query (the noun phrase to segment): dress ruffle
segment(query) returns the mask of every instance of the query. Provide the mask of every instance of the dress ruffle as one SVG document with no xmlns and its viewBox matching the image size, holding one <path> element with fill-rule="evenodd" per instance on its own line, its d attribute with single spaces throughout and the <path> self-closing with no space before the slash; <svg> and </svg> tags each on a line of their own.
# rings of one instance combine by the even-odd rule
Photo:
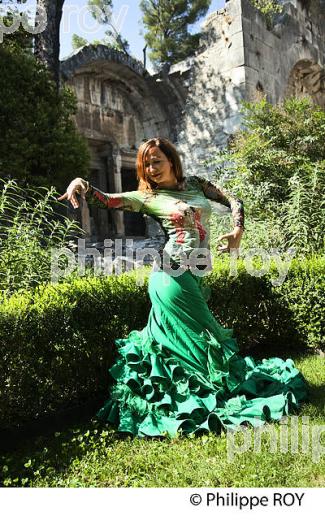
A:
<svg viewBox="0 0 325 520">
<path fill-rule="evenodd" d="M 206 346 L 206 365 L 199 370 L 174 354 L 162 344 L 158 344 L 151 336 L 147 327 L 140 331 L 132 331 L 127 338 L 115 340 L 120 352 L 117 361 L 110 371 L 116 382 L 111 389 L 110 397 L 99 411 L 97 415 L 100 420 L 115 425 L 120 432 L 125 432 L 139 437 L 174 436 L 179 432 L 185 433 L 214 432 L 219 433 L 223 430 L 233 429 L 242 424 L 249 424 L 255 427 L 297 411 L 299 405 L 306 397 L 306 386 L 303 376 L 295 367 L 291 359 L 284 360 L 274 357 L 257 363 L 249 356 L 242 358 L 237 354 L 238 348 L 231 330 L 220 328 L 224 333 L 222 340 L 206 329 L 200 335 Z"/>
</svg>

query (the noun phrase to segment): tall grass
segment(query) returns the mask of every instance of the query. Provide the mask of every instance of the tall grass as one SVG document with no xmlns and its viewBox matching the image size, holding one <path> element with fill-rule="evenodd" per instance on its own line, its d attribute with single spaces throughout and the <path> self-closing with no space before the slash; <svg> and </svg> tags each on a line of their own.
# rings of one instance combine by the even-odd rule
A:
<svg viewBox="0 0 325 520">
<path fill-rule="evenodd" d="M 78 223 L 64 216 L 65 206 L 57 201 L 57 193 L 55 189 L 24 187 L 19 186 L 15 180 L 6 180 L 0 179 L 0 290 L 7 294 L 23 289 L 35 287 L 40 283 L 50 280 L 51 258 L 51 248 L 69 247 L 74 237 L 81 236 L 83 232 Z"/>
</svg>

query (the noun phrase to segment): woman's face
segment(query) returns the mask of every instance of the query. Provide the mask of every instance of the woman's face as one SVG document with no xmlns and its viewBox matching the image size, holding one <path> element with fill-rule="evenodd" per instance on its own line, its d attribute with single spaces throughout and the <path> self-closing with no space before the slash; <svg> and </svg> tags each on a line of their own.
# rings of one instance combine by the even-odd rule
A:
<svg viewBox="0 0 325 520">
<path fill-rule="evenodd" d="M 146 155 L 145 160 L 145 174 L 147 178 L 156 183 L 158 187 L 165 188 L 173 188 L 177 186 L 177 180 L 175 176 L 173 171 L 172 162 L 168 160 L 165 154 L 156 146 L 149 149 Z"/>
</svg>

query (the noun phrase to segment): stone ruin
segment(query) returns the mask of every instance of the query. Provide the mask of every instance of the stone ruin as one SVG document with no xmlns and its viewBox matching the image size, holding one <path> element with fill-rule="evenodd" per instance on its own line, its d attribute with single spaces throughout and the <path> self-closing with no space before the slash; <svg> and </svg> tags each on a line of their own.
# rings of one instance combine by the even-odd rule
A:
<svg viewBox="0 0 325 520">
<path fill-rule="evenodd" d="M 81 133 L 87 138 L 91 154 L 90 180 L 94 185 L 108 192 L 130 191 L 137 188 L 135 160 L 137 148 L 143 140 L 159 135 L 172 139 L 180 152 L 186 174 L 208 175 L 210 171 L 202 164 L 205 159 L 226 145 L 228 140 L 241 124 L 240 104 L 242 100 L 255 100 L 264 95 L 273 105 L 290 95 L 301 96 L 309 95 L 313 101 L 325 109 L 325 0 L 283 0 L 283 13 L 276 15 L 271 28 L 261 13 L 246 0 L 227 0 L 224 8 L 209 15 L 202 25 L 203 34 L 196 55 L 151 76 L 139 61 L 102 45 L 83 47 L 61 62 L 62 79 L 76 92 L 78 103 L 76 123 Z M 124 237 L 151 237 L 159 233 L 156 223 L 149 217 L 117 210 L 109 211 L 91 208 L 91 217 L 85 203 L 81 212 L 82 225 L 91 242 L 102 242 L 105 238 Z"/>
</svg>

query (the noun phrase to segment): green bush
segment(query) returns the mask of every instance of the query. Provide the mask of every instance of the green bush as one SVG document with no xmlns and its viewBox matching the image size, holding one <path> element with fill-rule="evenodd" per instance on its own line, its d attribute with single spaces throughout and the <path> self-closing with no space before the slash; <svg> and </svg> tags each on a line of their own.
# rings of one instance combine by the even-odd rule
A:
<svg viewBox="0 0 325 520">
<path fill-rule="evenodd" d="M 1 428 L 18 425 L 30 420 L 83 402 L 95 395 L 105 395 L 108 383 L 108 369 L 114 358 L 114 338 L 124 337 L 133 329 L 141 330 L 147 321 L 150 305 L 146 285 L 136 285 L 136 273 L 127 273 L 117 277 L 87 277 L 57 284 L 41 286 L 33 291 L 26 291 L 8 298 L 3 298 L 0 307 L 0 406 Z M 272 273 L 259 278 L 253 277 L 245 271 L 240 260 L 237 277 L 229 279 L 229 262 L 225 260 L 218 261 L 213 272 L 206 278 L 213 291 L 209 304 L 216 317 L 225 326 L 232 327 L 243 351 L 259 346 L 260 358 L 267 352 L 278 356 L 289 349 L 325 349 L 323 310 L 325 306 L 324 286 L 325 258 L 315 258 L 304 261 L 294 261 L 282 286 L 273 286 L 271 282 Z"/>
<path fill-rule="evenodd" d="M 83 401 L 105 390 L 108 382 L 108 368 L 112 361 L 114 337 L 125 336 L 129 330 L 144 326 L 149 310 L 145 287 L 136 286 L 134 274 L 116 277 L 96 278 L 81 278 L 55 285 L 43 285 L 32 291 L 25 291 L 2 300 L 0 307 L 0 379 L 0 428 L 11 425 L 18 425 L 27 420 L 60 410 Z"/>
<path fill-rule="evenodd" d="M 249 0 L 252 5 L 262 13 L 265 18 L 267 27 L 269 29 L 271 29 L 273 25 L 274 15 L 283 11 L 283 7 L 278 0 Z"/>
<path fill-rule="evenodd" d="M 237 261 L 238 277 L 228 277 L 229 265 L 227 261 L 220 262 L 220 266 L 209 275 L 209 281 L 212 290 L 209 305 L 216 317 L 223 323 L 233 327 L 240 346 L 242 350 L 250 350 L 257 346 L 261 353 L 265 349 L 275 355 L 293 349 L 301 350 L 307 348 L 325 350 L 324 322 L 325 296 L 325 257 L 312 257 L 305 260 L 293 259 L 284 282 L 278 286 L 271 282 L 278 279 L 278 269 L 271 263 L 271 269 L 269 274 L 259 278 L 251 275 L 247 272 L 243 260 Z"/>
<path fill-rule="evenodd" d="M 209 162 L 215 165 L 215 175 L 219 183 L 243 199 L 246 213 L 246 230 L 242 244 L 242 248 L 260 247 L 286 249 L 295 247 L 297 254 L 308 255 L 323 252 L 325 247 L 323 225 L 325 218 L 325 203 L 324 199 L 325 181 L 325 111 L 307 98 L 298 99 L 291 98 L 275 106 L 269 103 L 265 99 L 257 103 L 243 102 L 243 128 L 235 134 L 229 148 L 220 152 Z M 223 219 L 217 219 L 212 226 L 214 238 L 226 229 Z"/>
</svg>

